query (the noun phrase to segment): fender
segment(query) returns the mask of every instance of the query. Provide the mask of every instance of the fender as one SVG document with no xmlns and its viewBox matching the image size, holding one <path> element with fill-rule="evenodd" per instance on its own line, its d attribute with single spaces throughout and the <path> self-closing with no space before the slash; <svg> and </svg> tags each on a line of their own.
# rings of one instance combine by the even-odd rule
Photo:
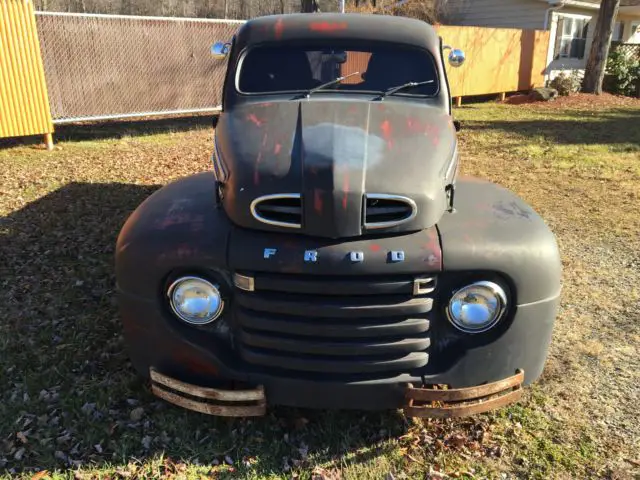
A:
<svg viewBox="0 0 640 480">
<path fill-rule="evenodd" d="M 158 190 L 144 201 L 127 220 L 119 236 L 116 247 L 116 275 L 119 289 L 125 293 L 155 300 L 162 287 L 158 282 L 163 280 L 169 272 L 175 269 L 198 270 L 210 269 L 222 272 L 226 271 L 226 256 L 228 239 L 232 226 L 224 212 L 218 208 L 216 198 L 216 183 L 212 173 L 206 172 L 179 179 Z"/>
<path fill-rule="evenodd" d="M 442 248 L 444 270 L 450 272 L 476 270 L 498 271 L 509 278 L 515 288 L 518 305 L 524 305 L 558 297 L 560 293 L 561 265 L 560 255 L 555 237 L 544 221 L 531 207 L 509 190 L 487 181 L 471 177 L 461 177 L 456 181 L 455 198 L 455 211 L 444 216 L 438 224 Z"/>
<path fill-rule="evenodd" d="M 457 343 L 455 350 L 464 352 L 448 374 L 460 381 L 460 386 L 473 385 L 472 379 L 482 377 L 489 381 L 503 378 L 515 366 L 525 371 L 525 385 L 534 382 L 542 372 L 550 344 L 560 296 L 561 260 L 555 237 L 539 215 L 521 199 L 506 189 L 487 181 L 469 177 L 462 177 L 457 180 L 455 195 L 455 211 L 444 216 L 438 225 L 443 252 L 443 271 L 440 294 L 448 298 L 463 273 L 482 276 L 489 272 L 497 274 L 511 285 L 511 322 L 498 329 L 481 343 L 470 336 L 454 337 L 442 341 L 443 345 Z"/>
</svg>

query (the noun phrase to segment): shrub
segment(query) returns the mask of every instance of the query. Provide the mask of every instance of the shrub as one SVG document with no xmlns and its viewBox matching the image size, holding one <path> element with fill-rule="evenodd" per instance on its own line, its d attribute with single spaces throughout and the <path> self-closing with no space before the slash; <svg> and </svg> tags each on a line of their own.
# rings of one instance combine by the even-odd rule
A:
<svg viewBox="0 0 640 480">
<path fill-rule="evenodd" d="M 624 53 L 620 48 L 614 48 L 610 53 L 607 63 L 606 70 L 607 77 L 605 85 L 605 89 L 611 93 L 630 96 L 635 95 L 637 90 L 640 79 L 640 61 L 632 56 Z"/>
<path fill-rule="evenodd" d="M 569 75 L 563 72 L 557 76 L 549 83 L 549 87 L 556 89 L 561 96 L 567 96 L 580 90 L 582 81 L 578 72 L 574 71 Z"/>
</svg>

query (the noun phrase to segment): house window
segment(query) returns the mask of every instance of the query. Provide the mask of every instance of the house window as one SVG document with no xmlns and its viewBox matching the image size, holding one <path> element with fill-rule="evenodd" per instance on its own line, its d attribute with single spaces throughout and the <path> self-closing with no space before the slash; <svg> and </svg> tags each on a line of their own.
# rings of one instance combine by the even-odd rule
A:
<svg viewBox="0 0 640 480">
<path fill-rule="evenodd" d="M 580 59 L 584 58 L 590 18 L 585 18 L 562 16 L 559 21 L 558 32 L 557 58 L 571 58 Z"/>
<path fill-rule="evenodd" d="M 616 22 L 614 28 L 613 32 L 612 41 L 617 42 L 621 42 L 623 39 L 624 23 L 622 22 Z"/>
</svg>

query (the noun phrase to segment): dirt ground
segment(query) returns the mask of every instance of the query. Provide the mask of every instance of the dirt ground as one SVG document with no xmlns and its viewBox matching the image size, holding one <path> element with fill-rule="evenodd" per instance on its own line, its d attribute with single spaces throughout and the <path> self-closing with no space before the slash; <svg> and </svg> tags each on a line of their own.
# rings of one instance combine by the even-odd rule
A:
<svg viewBox="0 0 640 480">
<path fill-rule="evenodd" d="M 113 254 L 116 234 L 129 213 L 156 188 L 180 176 L 209 169 L 212 140 L 209 118 L 60 129 L 56 149 L 49 153 L 27 144 L 0 145 L 0 300 L 4 314 L 0 320 L 0 470 L 6 477 L 43 478 L 316 478 L 320 479 L 409 478 L 640 478 L 640 185 L 640 100 L 579 95 L 551 103 L 515 105 L 491 103 L 465 106 L 454 112 L 463 125 L 460 139 L 464 173 L 485 177 L 516 191 L 543 216 L 558 237 L 564 267 L 562 303 L 545 372 L 520 403 L 494 413 L 456 421 L 407 421 L 396 412 L 316 412 L 277 408 L 261 419 L 218 419 L 180 410 L 155 399 L 135 375 L 124 352 L 114 295 Z"/>
</svg>

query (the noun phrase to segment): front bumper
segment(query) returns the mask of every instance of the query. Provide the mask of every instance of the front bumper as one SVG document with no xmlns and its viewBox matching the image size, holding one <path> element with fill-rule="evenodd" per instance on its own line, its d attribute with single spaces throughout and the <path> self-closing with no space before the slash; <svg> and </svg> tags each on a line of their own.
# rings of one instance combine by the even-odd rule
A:
<svg viewBox="0 0 640 480">
<path fill-rule="evenodd" d="M 461 417 L 481 413 L 513 403 L 521 398 L 524 374 L 521 370 L 509 378 L 479 386 L 459 389 L 438 389 L 433 386 L 414 387 L 410 382 L 403 387 L 405 392 L 402 410 L 406 416 L 413 417 L 446 418 Z M 264 387 L 260 385 L 256 388 L 239 390 L 204 387 L 186 383 L 165 375 L 152 368 L 150 372 L 153 393 L 160 398 L 183 408 L 211 415 L 234 417 L 261 416 L 266 413 L 267 400 Z M 327 390 L 328 395 L 335 393 Z"/>
<path fill-rule="evenodd" d="M 558 298 L 519 307 L 509 328 L 492 341 L 463 351 L 447 368 L 423 375 L 407 374 L 366 379 L 314 375 L 284 376 L 269 370 L 257 370 L 239 359 L 224 343 L 205 338 L 197 330 L 167 321 L 156 303 L 121 293 L 120 300 L 129 355 L 140 374 L 151 377 L 154 393 L 168 401 L 184 407 L 214 415 L 251 416 L 262 415 L 267 405 L 280 405 L 300 408 L 369 410 L 402 409 L 410 416 L 449 417 L 475 414 L 516 401 L 522 394 L 521 387 L 534 381 L 542 373 Z M 447 390 L 434 390 L 430 386 L 447 385 Z M 450 356 L 451 347 L 438 354 Z M 217 408 L 221 406 L 242 408 Z"/>
</svg>

